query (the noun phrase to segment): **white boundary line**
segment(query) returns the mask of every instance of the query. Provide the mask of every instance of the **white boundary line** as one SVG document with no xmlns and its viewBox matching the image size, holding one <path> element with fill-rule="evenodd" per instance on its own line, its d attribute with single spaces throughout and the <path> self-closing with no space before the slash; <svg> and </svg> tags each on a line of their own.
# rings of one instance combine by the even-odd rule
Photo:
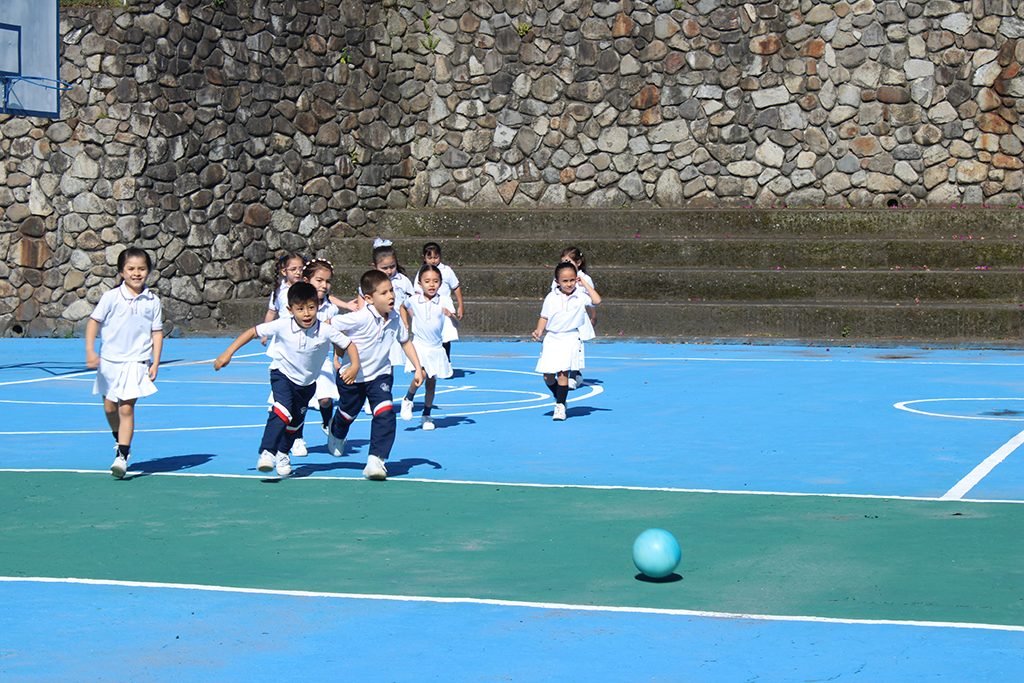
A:
<svg viewBox="0 0 1024 683">
<path fill-rule="evenodd" d="M 936 497 L 868 494 L 763 491 L 747 490 L 726 490 L 671 487 L 650 487 L 623 485 L 554 484 L 548 483 L 483 481 L 399 477 L 388 479 L 397 483 L 408 483 L 519 488 L 564 489 L 701 494 L 714 494 L 744 496 L 804 497 L 886 501 L 937 502 L 1024 505 L 1024 500 L 1004 499 L 975 499 L 963 498 L 955 501 Z M 276 475 L 190 472 L 159 472 L 149 473 L 138 470 L 129 470 L 128 475 L 138 475 L 169 477 L 217 478 L 232 479 L 256 479 L 277 478 Z M 109 469 L 98 470 L 69 468 L 0 468 L 0 473 L 39 474 L 53 473 L 110 475 Z M 295 481 L 306 481 L 359 483 L 364 481 L 360 477 L 321 476 L 289 478 Z"/>
<path fill-rule="evenodd" d="M 962 500 L 964 495 L 977 485 L 1001 463 L 1022 445 L 1024 445 L 1024 431 L 1021 431 L 976 466 L 971 471 L 940 497 L 940 500 Z M 1024 418 L 1011 418 L 996 416 L 981 416 L 959 415 L 926 411 L 910 407 L 913 404 L 945 402 L 1010 401 L 1023 401 L 1022 397 L 980 397 L 974 398 L 959 397 L 955 398 L 943 398 L 921 399 L 898 402 L 892 405 L 896 409 L 925 416 L 952 419 L 1017 422 L 1024 421 Z"/>
<path fill-rule="evenodd" d="M 931 412 L 910 407 L 911 405 L 916 404 L 946 402 L 969 402 L 992 401 L 1024 401 L 1023 397 L 979 397 L 973 398 L 959 397 L 957 398 L 936 398 L 911 400 L 898 402 L 892 405 L 896 409 L 924 416 L 966 420 L 1020 422 L 1024 421 L 1024 417 L 978 416 Z"/>
<path fill-rule="evenodd" d="M 992 470 L 1024 443 L 1024 431 L 1021 431 L 984 460 L 941 497 L 942 500 L 959 500 L 986 477 Z"/>
<path fill-rule="evenodd" d="M 0 576 L 0 583 L 52 583 L 137 588 L 172 589 L 254 595 L 425 603 L 446 604 L 467 604 L 552 610 L 663 615 L 759 621 L 804 622 L 858 625 L 882 625 L 1024 632 L 1024 626 L 980 623 L 911 620 L 869 619 L 739 613 L 681 609 L 556 603 L 478 598 L 374 594 L 253 588 L 192 584 L 79 578 L 31 577 L 16 577 Z"/>
<path fill-rule="evenodd" d="M 94 369 L 63 375 L 42 377 L 29 379 L 0 382 L 0 386 L 10 386 L 42 382 L 47 381 L 57 381 L 78 379 L 86 375 L 94 375 L 97 371 Z M 180 367 L 205 364 L 214 362 L 215 358 L 192 361 L 161 363 L 160 369 Z M 258 356 L 265 354 L 257 352 L 257 353 L 239 355 L 238 358 Z"/>
</svg>

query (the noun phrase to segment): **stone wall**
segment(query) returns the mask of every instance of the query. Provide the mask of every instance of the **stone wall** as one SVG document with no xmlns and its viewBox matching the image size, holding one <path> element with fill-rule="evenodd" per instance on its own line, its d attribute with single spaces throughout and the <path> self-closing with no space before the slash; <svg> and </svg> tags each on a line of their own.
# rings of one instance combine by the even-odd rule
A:
<svg viewBox="0 0 1024 683">
<path fill-rule="evenodd" d="M 221 300 L 263 295 L 271 288 L 273 255 L 285 249 L 316 253 L 336 236 L 373 235 L 382 210 L 410 207 L 591 207 L 715 205 L 874 206 L 895 198 L 903 204 L 1022 204 L 1022 197 L 1024 6 L 1008 0 L 927 1 L 685 0 L 594 2 L 587 0 L 181 0 L 170 2 L 129 1 L 126 9 L 63 12 L 62 77 L 70 83 L 59 120 L 0 118 L 0 334 L 67 334 L 81 329 L 95 301 L 115 282 L 114 261 L 124 242 L 148 248 L 158 260 L 154 281 L 173 327 L 216 328 Z"/>
</svg>

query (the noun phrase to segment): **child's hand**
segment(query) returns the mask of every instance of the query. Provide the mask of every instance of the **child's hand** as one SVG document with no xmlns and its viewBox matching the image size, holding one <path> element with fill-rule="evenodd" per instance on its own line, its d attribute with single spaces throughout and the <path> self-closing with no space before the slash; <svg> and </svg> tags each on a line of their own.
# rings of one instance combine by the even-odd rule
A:
<svg viewBox="0 0 1024 683">
<path fill-rule="evenodd" d="M 535 341 L 541 341 L 542 336 L 544 332 L 538 329 L 535 329 L 531 334 L 532 339 Z"/>
<path fill-rule="evenodd" d="M 231 357 L 229 354 L 225 353 L 219 356 L 215 359 L 213 364 L 215 371 L 218 371 L 229 364 Z"/>
<path fill-rule="evenodd" d="M 423 383 L 425 375 L 424 371 L 422 367 L 418 367 L 415 372 L 412 384 L 416 387 L 419 387 Z"/>
<path fill-rule="evenodd" d="M 260 340 L 261 345 L 266 346 L 268 342 L 268 337 L 261 337 Z"/>
<path fill-rule="evenodd" d="M 345 384 L 352 384 L 354 383 L 358 373 L 358 367 L 350 364 L 340 371 L 339 376 Z"/>
<path fill-rule="evenodd" d="M 154 363 L 149 366 L 148 374 L 151 381 L 155 381 L 157 379 L 158 371 L 158 363 Z"/>
<path fill-rule="evenodd" d="M 86 366 L 91 369 L 95 369 L 99 367 L 100 363 L 100 356 L 93 350 L 87 350 L 86 355 Z"/>
<path fill-rule="evenodd" d="M 463 318 L 464 314 L 464 307 L 461 305 L 459 305 L 456 313 L 456 317 L 459 321 Z"/>
</svg>

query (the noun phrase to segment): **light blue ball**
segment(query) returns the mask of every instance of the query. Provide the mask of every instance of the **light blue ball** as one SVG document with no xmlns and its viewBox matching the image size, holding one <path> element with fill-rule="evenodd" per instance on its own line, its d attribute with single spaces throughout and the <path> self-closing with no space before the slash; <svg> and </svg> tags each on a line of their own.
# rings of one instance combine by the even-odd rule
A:
<svg viewBox="0 0 1024 683">
<path fill-rule="evenodd" d="M 677 540 L 670 532 L 659 528 L 652 528 L 641 532 L 634 542 L 632 551 L 634 564 L 641 573 L 650 578 L 663 578 L 672 574 L 681 561 L 681 549 Z"/>
</svg>

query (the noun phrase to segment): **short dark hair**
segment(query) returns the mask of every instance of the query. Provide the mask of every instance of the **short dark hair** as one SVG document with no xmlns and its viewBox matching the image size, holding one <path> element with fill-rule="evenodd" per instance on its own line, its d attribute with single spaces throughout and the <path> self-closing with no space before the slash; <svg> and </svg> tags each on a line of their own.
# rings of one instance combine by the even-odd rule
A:
<svg viewBox="0 0 1024 683">
<path fill-rule="evenodd" d="M 436 242 L 427 242 L 422 249 L 422 256 L 425 257 L 431 253 L 436 253 L 439 257 L 441 254 L 441 249 L 440 245 Z"/>
<path fill-rule="evenodd" d="M 123 271 L 126 263 L 129 258 L 135 257 L 139 257 L 144 259 L 146 263 L 147 269 L 152 270 L 152 261 L 150 255 L 145 251 L 139 248 L 133 247 L 128 247 L 121 252 L 118 256 L 117 263 L 117 269 L 119 273 Z"/>
<path fill-rule="evenodd" d="M 287 295 L 287 301 L 289 307 L 311 301 L 316 302 L 318 298 L 316 288 L 311 284 L 304 282 L 297 282 L 289 287 Z"/>
<path fill-rule="evenodd" d="M 560 271 L 566 269 L 571 269 L 575 275 L 578 273 L 578 270 L 573 262 L 565 261 L 559 263 L 555 268 L 555 278 L 557 281 Z"/>
<path fill-rule="evenodd" d="M 374 292 L 380 284 L 389 280 L 388 275 L 381 271 L 376 269 L 372 269 L 363 273 L 360 279 L 360 288 L 364 296 Z"/>
</svg>

